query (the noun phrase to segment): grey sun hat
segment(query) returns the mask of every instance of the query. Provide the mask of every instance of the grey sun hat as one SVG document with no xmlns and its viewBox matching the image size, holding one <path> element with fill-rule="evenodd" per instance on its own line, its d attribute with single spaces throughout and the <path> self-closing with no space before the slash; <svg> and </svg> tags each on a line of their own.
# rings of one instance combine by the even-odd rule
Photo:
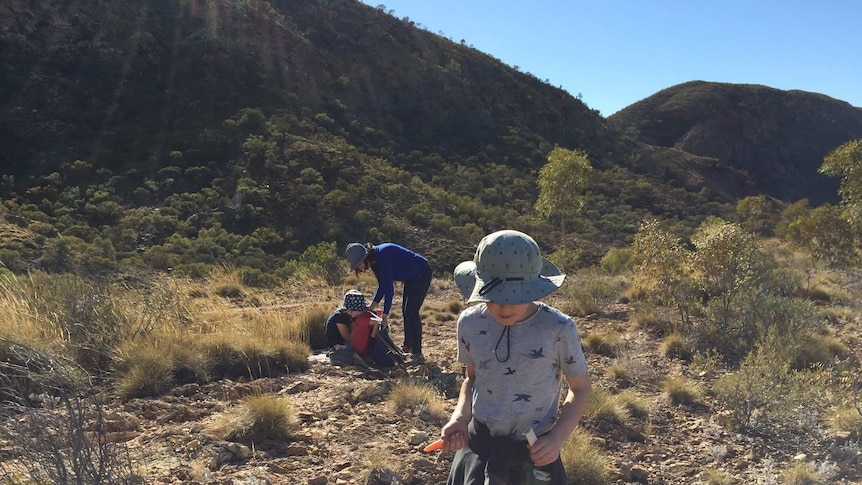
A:
<svg viewBox="0 0 862 485">
<path fill-rule="evenodd" d="M 360 243 L 351 243 L 347 245 L 344 255 L 351 266 L 352 272 L 362 262 L 369 253 L 370 248 Z"/>
<path fill-rule="evenodd" d="M 341 310 L 360 311 L 367 311 L 369 307 L 368 302 L 363 294 L 359 290 L 353 289 L 345 293 L 343 302 L 340 308 Z"/>
<path fill-rule="evenodd" d="M 557 290 L 563 283 L 566 277 L 555 265 L 541 255 L 540 249 L 533 238 L 521 232 L 512 230 L 503 230 L 485 236 L 479 243 L 474 258 L 475 281 L 469 293 L 468 303 L 481 302 L 488 302 L 504 304 L 523 304 L 542 298 Z M 464 262 L 459 265 L 461 273 L 466 273 L 469 267 Z M 460 283 L 458 288 L 465 293 Z M 466 276 L 461 276 L 462 280 L 466 282 Z"/>
<path fill-rule="evenodd" d="M 454 268 L 454 280 L 459 290 L 465 299 L 469 299 L 473 291 L 476 280 L 476 264 L 472 261 L 464 261 Z"/>
</svg>

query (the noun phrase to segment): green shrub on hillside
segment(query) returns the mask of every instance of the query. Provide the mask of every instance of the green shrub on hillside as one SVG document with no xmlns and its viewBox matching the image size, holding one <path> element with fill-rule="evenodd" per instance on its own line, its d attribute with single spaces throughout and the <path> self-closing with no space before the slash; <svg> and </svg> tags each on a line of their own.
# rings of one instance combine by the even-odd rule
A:
<svg viewBox="0 0 862 485">
<path fill-rule="evenodd" d="M 620 281 L 613 277 L 606 276 L 593 271 L 587 271 L 576 275 L 562 287 L 560 293 L 564 299 L 561 304 L 561 310 L 568 314 L 575 316 L 582 316 L 603 311 L 620 298 L 624 290 Z"/>
</svg>

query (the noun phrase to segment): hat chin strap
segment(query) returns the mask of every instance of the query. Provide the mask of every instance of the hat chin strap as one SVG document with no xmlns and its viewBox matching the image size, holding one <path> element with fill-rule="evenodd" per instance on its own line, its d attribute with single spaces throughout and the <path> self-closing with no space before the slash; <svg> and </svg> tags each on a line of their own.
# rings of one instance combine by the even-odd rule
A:
<svg viewBox="0 0 862 485">
<path fill-rule="evenodd" d="M 504 282 L 513 281 L 523 281 L 526 279 L 522 277 L 509 277 L 505 278 L 495 277 L 481 287 L 478 293 L 481 296 L 483 296 L 489 292 L 494 288 L 498 286 Z"/>
</svg>

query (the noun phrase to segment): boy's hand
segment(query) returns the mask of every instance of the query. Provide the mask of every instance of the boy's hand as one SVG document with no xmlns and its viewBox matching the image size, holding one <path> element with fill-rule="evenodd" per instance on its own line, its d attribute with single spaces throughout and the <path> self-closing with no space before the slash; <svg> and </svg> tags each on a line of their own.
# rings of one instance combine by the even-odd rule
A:
<svg viewBox="0 0 862 485">
<path fill-rule="evenodd" d="M 469 435 L 467 423 L 463 423 L 457 419 L 452 419 L 441 429 L 441 437 L 443 441 L 442 452 L 456 451 L 468 445 L 468 437 Z"/>
<path fill-rule="evenodd" d="M 529 447 L 530 455 L 533 462 L 536 466 L 541 466 L 550 464 L 556 461 L 559 456 L 564 443 L 560 443 L 549 433 L 538 438 L 536 442 Z"/>
</svg>

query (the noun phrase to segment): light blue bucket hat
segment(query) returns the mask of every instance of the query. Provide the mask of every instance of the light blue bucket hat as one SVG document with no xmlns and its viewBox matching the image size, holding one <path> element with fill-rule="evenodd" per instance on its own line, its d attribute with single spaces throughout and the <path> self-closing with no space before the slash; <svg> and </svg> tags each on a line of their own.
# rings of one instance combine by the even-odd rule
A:
<svg viewBox="0 0 862 485">
<path fill-rule="evenodd" d="M 485 236 L 479 243 L 473 261 L 464 261 L 456 267 L 454 276 L 457 286 L 469 303 L 484 302 L 507 304 L 520 304 L 534 301 L 550 294 L 558 289 L 565 282 L 566 275 L 561 273 L 558 267 L 542 256 L 539 247 L 533 238 L 522 232 L 511 230 L 503 230 Z"/>
</svg>

